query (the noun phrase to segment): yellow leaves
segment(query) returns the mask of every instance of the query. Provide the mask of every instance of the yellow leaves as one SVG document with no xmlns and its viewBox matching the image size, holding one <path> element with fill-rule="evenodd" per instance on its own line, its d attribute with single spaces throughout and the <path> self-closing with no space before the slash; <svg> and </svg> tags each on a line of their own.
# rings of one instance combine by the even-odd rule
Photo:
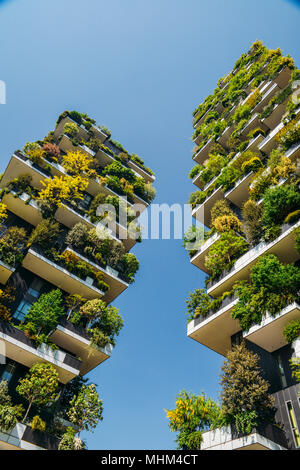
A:
<svg viewBox="0 0 300 470">
<path fill-rule="evenodd" d="M 48 178 L 44 181 L 40 182 L 46 187 L 39 192 L 38 199 L 43 200 L 47 200 L 49 203 L 54 204 L 59 207 L 63 200 L 74 199 L 82 199 L 83 197 L 82 193 L 88 185 L 88 181 L 80 176 L 73 177 L 69 176 L 55 176 L 52 178 Z"/>
<path fill-rule="evenodd" d="M 7 207 L 4 203 L 0 202 L 0 222 L 3 222 L 8 216 L 7 211 Z"/>
<path fill-rule="evenodd" d="M 80 151 L 76 151 L 74 152 L 69 152 L 65 155 L 63 155 L 62 160 L 62 165 L 69 174 L 73 176 L 77 176 L 79 175 L 89 177 L 97 177 L 97 173 L 93 167 L 94 163 L 94 159 Z"/>
</svg>

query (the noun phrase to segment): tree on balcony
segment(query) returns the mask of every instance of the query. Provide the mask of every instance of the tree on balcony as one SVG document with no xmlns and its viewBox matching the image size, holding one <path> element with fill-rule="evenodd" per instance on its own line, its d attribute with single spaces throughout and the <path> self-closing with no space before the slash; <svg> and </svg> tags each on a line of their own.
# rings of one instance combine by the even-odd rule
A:
<svg viewBox="0 0 300 470">
<path fill-rule="evenodd" d="M 22 421 L 24 423 L 33 404 L 40 406 L 44 406 L 51 402 L 56 400 L 58 396 L 57 392 L 59 383 L 58 374 L 54 366 L 48 363 L 36 363 L 29 371 L 23 379 L 20 379 L 16 391 L 28 401 L 28 407 Z"/>
<path fill-rule="evenodd" d="M 221 381 L 222 389 L 221 393 L 222 407 L 227 422 L 234 424 L 239 432 L 245 433 L 249 434 L 258 424 L 265 422 L 272 422 L 274 401 L 272 397 L 268 392 L 269 386 L 268 382 L 263 377 L 258 362 L 258 356 L 247 349 L 244 343 L 236 346 L 228 353 L 227 360 L 223 363 Z"/>
</svg>

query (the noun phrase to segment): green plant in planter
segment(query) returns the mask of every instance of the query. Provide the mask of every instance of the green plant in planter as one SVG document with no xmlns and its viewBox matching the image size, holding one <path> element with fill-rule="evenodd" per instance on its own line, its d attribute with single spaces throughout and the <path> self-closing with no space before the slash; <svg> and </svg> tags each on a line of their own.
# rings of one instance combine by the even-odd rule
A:
<svg viewBox="0 0 300 470">
<path fill-rule="evenodd" d="M 123 274 L 128 278 L 130 283 L 134 282 L 134 277 L 139 268 L 139 262 L 136 257 L 133 253 L 126 253 L 121 259 L 120 263 L 121 265 Z"/>
<path fill-rule="evenodd" d="M 243 205 L 242 209 L 243 227 L 246 238 L 250 246 L 254 246 L 260 241 L 262 234 L 262 220 L 261 222 L 263 212 L 261 207 L 256 204 L 252 199 L 248 199 Z"/>
<path fill-rule="evenodd" d="M 202 432 L 211 428 L 215 428 L 223 424 L 221 409 L 217 404 L 203 393 L 200 395 L 189 393 L 184 390 L 178 394 L 176 401 L 176 408 L 173 410 L 165 410 L 171 431 L 178 433 L 176 440 L 179 449 L 186 450 L 199 450 L 202 439 Z"/>
<path fill-rule="evenodd" d="M 11 398 L 8 390 L 7 381 L 2 380 L 0 383 L 0 430 L 6 432 L 7 432 L 14 428 L 14 427 L 20 419 L 24 411 L 22 405 L 17 405 L 13 406 Z"/>
<path fill-rule="evenodd" d="M 286 216 L 293 211 L 300 209 L 300 193 L 294 185 L 288 184 L 284 184 L 286 185 L 277 186 L 273 188 L 268 188 L 264 195 L 264 207 L 263 222 L 266 226 L 270 226 L 274 225 L 274 220 L 278 224 L 282 224 Z"/>
<path fill-rule="evenodd" d="M 58 237 L 60 233 L 60 227 L 59 223 L 55 222 L 54 220 L 48 219 L 43 219 L 35 228 L 32 232 L 28 240 L 27 246 L 35 244 L 39 245 L 43 248 L 47 248 L 54 243 L 54 242 Z"/>
<path fill-rule="evenodd" d="M 231 229 L 230 231 L 221 233 L 220 237 L 209 250 L 208 254 L 205 258 L 205 264 L 206 268 L 210 271 L 212 280 L 216 278 L 224 271 L 230 269 L 233 265 L 236 259 L 246 252 L 248 248 L 248 243 L 241 237 L 236 235 Z"/>
<path fill-rule="evenodd" d="M 300 320 L 295 320 L 290 322 L 284 327 L 283 334 L 287 342 L 287 343 L 291 343 L 297 339 L 300 335 Z"/>
<path fill-rule="evenodd" d="M 10 266 L 14 266 L 23 259 L 23 251 L 25 247 L 27 239 L 27 233 L 23 227 L 11 226 L 6 232 L 0 239 L 0 258 L 2 261 Z"/>
<path fill-rule="evenodd" d="M 76 138 L 78 136 L 79 132 L 77 125 L 74 123 L 67 123 L 64 125 L 64 129 L 63 132 L 72 138 Z"/>
<path fill-rule="evenodd" d="M 40 416 L 36 415 L 37 416 L 34 416 L 30 424 L 32 428 L 32 429 L 42 431 L 46 431 L 46 422 L 41 419 Z"/>
<path fill-rule="evenodd" d="M 193 179 L 205 168 L 201 165 L 195 165 L 197 166 L 193 167 L 189 174 L 189 178 L 192 179 Z"/>
<path fill-rule="evenodd" d="M 103 419 L 102 415 L 103 411 L 103 401 L 100 399 L 94 384 L 87 385 L 83 385 L 80 391 L 77 396 L 74 396 L 70 403 L 70 408 L 67 414 L 69 419 L 74 425 L 78 427 L 78 437 L 82 431 L 89 431 L 93 429 L 97 426 L 98 422 Z"/>
<path fill-rule="evenodd" d="M 284 308 L 291 303 L 299 300 L 298 292 L 300 288 L 300 269 L 292 264 L 283 265 L 275 255 L 270 254 L 260 257 L 256 264 L 252 267 L 250 277 L 250 283 L 246 281 L 240 282 L 236 287 L 237 292 L 239 299 L 232 312 L 232 318 L 239 320 L 240 325 L 243 330 L 248 331 L 253 324 L 260 324 L 263 318 L 267 313 L 274 317 Z"/>
<path fill-rule="evenodd" d="M 80 223 L 75 224 L 69 231 L 66 237 L 66 244 L 75 247 L 83 247 L 86 243 L 88 235 L 88 231 L 89 231 L 86 225 L 87 224 Z"/>
</svg>

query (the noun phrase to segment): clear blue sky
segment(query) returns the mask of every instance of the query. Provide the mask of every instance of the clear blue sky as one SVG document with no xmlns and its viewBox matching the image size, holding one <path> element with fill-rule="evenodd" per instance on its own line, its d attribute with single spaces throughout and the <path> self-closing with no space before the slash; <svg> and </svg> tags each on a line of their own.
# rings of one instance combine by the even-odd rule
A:
<svg viewBox="0 0 300 470">
<path fill-rule="evenodd" d="M 131 152 L 139 154 L 156 173 L 157 203 L 185 203 L 193 187 L 187 176 L 192 164 L 191 154 L 192 110 L 215 88 L 218 78 L 231 70 L 236 59 L 258 38 L 271 48 L 280 47 L 300 64 L 299 26 L 300 16 L 299 2 L 283 0 L 150 0 L 50 0 L 8 0 L 0 3 L 0 78 L 7 84 L 7 105 L 0 105 L 1 127 L 0 151 L 2 172 L 14 150 L 22 147 L 25 142 L 41 138 L 54 128 L 57 116 L 65 109 L 74 109 L 85 112 L 110 128 L 115 139 Z M 185 300 L 189 291 L 203 286 L 204 277 L 199 270 L 191 265 L 180 241 L 146 240 L 134 250 L 140 260 L 141 268 L 133 285 L 115 301 L 126 321 L 113 356 L 89 375 L 97 383 L 104 402 L 104 421 L 86 439 L 89 449 L 175 449 L 174 434 L 170 433 L 163 409 L 173 407 L 176 394 L 183 388 L 197 393 L 204 390 L 215 399 L 218 395 L 219 371 L 223 358 L 186 337 Z"/>
</svg>

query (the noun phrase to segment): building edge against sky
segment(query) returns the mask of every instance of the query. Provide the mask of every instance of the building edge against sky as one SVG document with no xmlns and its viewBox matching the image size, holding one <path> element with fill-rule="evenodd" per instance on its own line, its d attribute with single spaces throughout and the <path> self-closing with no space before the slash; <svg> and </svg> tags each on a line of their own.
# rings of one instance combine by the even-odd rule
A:
<svg viewBox="0 0 300 470">
<path fill-rule="evenodd" d="M 290 57 L 283 57 L 280 50 L 268 50 L 258 40 L 236 63 L 232 71 L 219 80 L 217 87 L 193 113 L 194 143 L 193 159 L 196 164 L 189 175 L 198 190 L 191 195 L 189 200 L 193 216 L 207 227 L 204 237 L 201 229 L 195 227 L 186 234 L 185 242 L 192 243 L 189 247 L 190 262 L 207 274 L 206 289 L 195 291 L 187 327 L 188 336 L 225 357 L 234 346 L 244 342 L 248 350 L 258 355 L 260 368 L 269 385 L 269 393 L 273 396 L 276 410 L 275 423 L 259 423 L 246 432 L 238 432 L 234 423 L 229 426 L 202 432 L 200 449 L 215 450 L 251 449 L 256 450 L 294 449 L 300 447 L 300 414 L 299 381 L 291 362 L 299 363 L 300 308 L 299 303 L 299 271 L 300 202 L 299 183 L 300 130 L 300 102 L 299 98 L 300 72 Z"/>
<path fill-rule="evenodd" d="M 14 152 L 1 179 L 0 289 L 0 381 L 6 381 L 9 395 L 8 406 L 14 417 L 0 433 L 0 450 L 20 450 L 57 449 L 68 427 L 76 435 L 80 427 L 70 414 L 70 399 L 79 392 L 83 382 L 80 378 L 109 358 L 113 352 L 117 337 L 123 325 L 123 320 L 117 309 L 110 305 L 133 281 L 139 266 L 137 258 L 129 251 L 142 237 L 131 236 L 128 226 L 137 216 L 131 208 L 138 202 L 140 211 L 146 209 L 155 196 L 154 174 L 137 155 L 130 155 L 119 142 L 113 140 L 108 129 L 98 125 L 88 116 L 75 111 L 65 111 L 58 118 L 54 132 L 50 132 L 43 140 L 25 144 L 23 149 Z M 51 403 L 40 407 L 35 400 L 26 419 L 22 419 L 24 414 L 18 412 L 17 405 L 22 404 L 24 411 L 29 403 L 18 392 L 20 382 L 33 366 L 41 363 L 50 364 L 59 376 L 59 396 Z M 110 215 L 110 207 L 116 215 L 115 230 L 104 228 L 103 219 Z M 97 209 L 105 203 L 106 212 L 99 215 Z M 41 320 L 35 312 L 44 307 Z M 121 225 L 126 218 L 128 225 Z"/>
</svg>

